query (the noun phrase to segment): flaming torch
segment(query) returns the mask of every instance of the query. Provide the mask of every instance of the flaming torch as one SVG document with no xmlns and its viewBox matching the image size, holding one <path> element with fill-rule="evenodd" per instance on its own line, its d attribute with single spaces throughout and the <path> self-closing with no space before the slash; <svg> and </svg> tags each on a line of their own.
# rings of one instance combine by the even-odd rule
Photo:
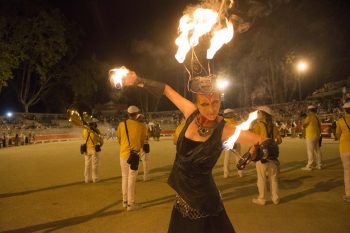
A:
<svg viewBox="0 0 350 233">
<path fill-rule="evenodd" d="M 236 126 L 236 129 L 233 135 L 226 141 L 225 141 L 223 145 L 226 150 L 228 150 L 232 149 L 240 134 L 242 130 L 249 130 L 249 128 L 252 122 L 257 119 L 258 114 L 257 116 L 258 111 L 255 111 L 250 113 L 248 119 L 240 124 L 241 125 Z"/>
<path fill-rule="evenodd" d="M 255 111 L 250 113 L 248 119 L 236 127 L 236 129 L 233 135 L 226 141 L 223 144 L 224 149 L 229 150 L 233 149 L 233 147 L 239 136 L 242 130 L 248 130 L 252 122 L 256 119 L 257 119 L 257 112 L 259 111 Z M 252 156 L 249 151 L 243 155 L 238 162 L 236 166 L 240 170 L 244 169 L 246 165 L 252 161 Z"/>
<path fill-rule="evenodd" d="M 178 46 L 178 50 L 175 57 L 179 63 L 183 63 L 189 50 L 193 48 L 199 44 L 199 39 L 203 36 L 207 34 L 211 35 L 211 46 L 207 52 L 207 59 L 212 59 L 217 51 L 225 44 L 229 42 L 233 37 L 233 25 L 225 16 L 226 23 L 226 27 L 223 28 L 220 23 L 220 13 L 212 9 L 198 8 L 191 14 L 186 14 L 180 19 L 179 24 L 179 31 L 180 35 L 175 41 L 176 45 Z"/>
<path fill-rule="evenodd" d="M 243 155 L 239 160 L 236 166 L 240 171 L 245 168 L 247 164 L 248 164 L 252 161 L 260 161 L 272 160 L 278 162 L 279 149 L 277 144 L 273 138 L 268 138 L 262 142 L 258 145 L 254 145 L 255 149 L 251 154 L 250 150 Z M 228 140 L 224 142 L 223 147 L 228 150 L 232 149 L 242 130 L 248 130 L 252 122 L 257 119 L 257 115 L 258 111 L 256 111 L 249 114 L 248 120 L 244 122 L 237 126 L 234 133 Z"/>
<path fill-rule="evenodd" d="M 226 19 L 226 23 L 227 27 L 220 30 L 214 32 L 214 35 L 211 40 L 211 45 L 209 49 L 207 51 L 207 59 L 212 59 L 217 51 L 225 44 L 229 43 L 233 37 L 234 33 L 233 24 Z"/>
<path fill-rule="evenodd" d="M 109 79 L 112 85 L 118 89 L 121 89 L 123 84 L 122 83 L 123 78 L 129 73 L 129 71 L 126 67 L 122 66 L 121 68 L 117 68 L 111 69 L 109 71 Z"/>
</svg>

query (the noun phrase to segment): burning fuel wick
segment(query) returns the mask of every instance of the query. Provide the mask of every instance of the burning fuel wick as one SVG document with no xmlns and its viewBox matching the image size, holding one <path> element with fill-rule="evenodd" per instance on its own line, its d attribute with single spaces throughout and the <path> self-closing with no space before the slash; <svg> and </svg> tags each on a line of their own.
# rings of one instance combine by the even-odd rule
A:
<svg viewBox="0 0 350 233">
<path fill-rule="evenodd" d="M 109 71 L 109 77 L 110 81 L 115 88 L 120 89 L 122 88 L 123 84 L 123 79 L 129 72 L 129 71 L 126 67 L 122 66 L 121 68 L 117 68 L 111 69 Z"/>
<path fill-rule="evenodd" d="M 234 145 L 238 138 L 242 130 L 247 131 L 245 130 L 249 130 L 249 128 L 252 122 L 257 119 L 258 114 L 257 116 L 258 111 L 255 111 L 250 113 L 248 119 L 237 126 L 236 127 L 234 134 L 226 141 L 223 144 L 224 149 L 229 150 L 231 150 L 234 146 Z"/>
</svg>

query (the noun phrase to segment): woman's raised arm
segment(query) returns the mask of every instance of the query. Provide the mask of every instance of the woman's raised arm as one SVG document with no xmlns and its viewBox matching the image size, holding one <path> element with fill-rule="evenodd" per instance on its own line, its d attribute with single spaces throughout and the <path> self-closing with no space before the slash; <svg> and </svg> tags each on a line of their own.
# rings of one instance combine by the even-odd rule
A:
<svg viewBox="0 0 350 233">
<path fill-rule="evenodd" d="M 189 117 L 191 113 L 193 113 L 196 109 L 195 105 L 190 101 L 182 96 L 168 85 L 165 85 L 164 91 L 164 95 L 181 111 L 186 119 Z"/>
<path fill-rule="evenodd" d="M 178 93 L 168 85 L 163 83 L 151 80 L 140 78 L 138 78 L 135 72 L 131 71 L 129 71 L 129 72 L 123 79 L 123 85 L 127 86 L 134 85 L 138 86 L 145 89 L 152 94 L 158 97 L 163 94 L 182 112 L 186 119 L 192 113 L 196 110 L 196 106 L 190 101 L 185 98 Z"/>
</svg>

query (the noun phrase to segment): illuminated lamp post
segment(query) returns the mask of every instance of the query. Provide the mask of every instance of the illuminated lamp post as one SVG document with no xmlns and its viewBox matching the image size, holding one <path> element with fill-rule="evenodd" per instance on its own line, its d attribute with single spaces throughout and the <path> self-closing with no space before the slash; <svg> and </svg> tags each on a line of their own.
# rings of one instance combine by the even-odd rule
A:
<svg viewBox="0 0 350 233">
<path fill-rule="evenodd" d="M 301 77 L 302 73 L 303 73 L 307 70 L 308 66 L 304 61 L 299 61 L 296 68 L 297 68 L 298 77 L 298 81 L 299 97 L 299 101 L 303 100 L 302 99 L 301 92 Z"/>
<path fill-rule="evenodd" d="M 13 113 L 11 112 L 7 112 L 6 115 L 6 117 L 10 119 L 13 115 Z"/>
<path fill-rule="evenodd" d="M 223 109 L 224 107 L 225 109 L 225 90 L 229 84 L 229 81 L 226 79 L 218 79 L 217 82 L 217 88 L 218 88 L 220 92 L 220 96 Z"/>
</svg>

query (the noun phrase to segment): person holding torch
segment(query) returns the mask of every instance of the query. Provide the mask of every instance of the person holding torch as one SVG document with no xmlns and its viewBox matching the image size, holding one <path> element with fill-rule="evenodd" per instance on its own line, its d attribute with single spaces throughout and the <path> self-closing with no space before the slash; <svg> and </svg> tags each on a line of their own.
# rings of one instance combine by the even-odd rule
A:
<svg viewBox="0 0 350 233">
<path fill-rule="evenodd" d="M 100 135 L 98 130 L 97 125 L 98 120 L 95 118 L 91 118 L 91 119 L 88 123 L 90 130 L 86 128 L 83 129 L 83 137 L 85 141 L 86 146 L 85 159 L 85 170 L 84 168 L 85 183 L 89 183 L 91 182 L 95 183 L 99 181 L 99 172 L 98 174 L 99 166 L 99 154 L 101 150 L 101 148 L 103 144 L 103 139 Z"/>
<path fill-rule="evenodd" d="M 259 193 L 258 198 L 253 198 L 252 202 L 259 205 L 266 205 L 266 191 L 267 193 L 266 185 L 267 181 L 266 177 L 267 175 L 270 181 L 271 198 L 273 203 L 277 205 L 280 201 L 279 195 L 278 180 L 279 162 L 277 157 L 273 159 L 263 159 L 256 162 L 257 180 L 257 185 Z M 262 139 L 270 138 L 274 140 L 278 144 L 282 143 L 282 139 L 278 130 L 272 119 L 273 113 L 272 109 L 267 106 L 261 106 L 257 108 L 258 112 L 258 118 L 256 122 L 253 127 L 253 132 L 261 136 Z"/>
<path fill-rule="evenodd" d="M 194 95 L 194 103 L 183 97 L 168 85 L 158 82 L 137 77 L 135 72 L 128 70 L 118 82 L 125 86 L 136 86 L 144 89 L 157 97 L 161 97 L 164 94 L 184 115 L 186 122 L 179 136 L 176 146 L 176 157 L 167 183 L 176 191 L 176 200 L 173 208 L 168 231 L 169 233 L 180 232 L 220 232 L 222 233 L 235 232 L 233 227 L 227 215 L 219 192 L 212 176 L 212 170 L 216 163 L 220 155 L 223 148 L 223 144 L 230 136 L 234 134 L 236 127 L 231 124 L 227 124 L 219 114 L 220 108 L 220 95 L 216 88 L 214 76 L 196 77 L 189 81 L 189 89 Z M 242 131 L 239 136 L 237 142 L 250 145 L 258 145 L 261 141 L 261 137 L 248 131 Z M 116 76 L 110 74 L 113 81 L 114 86 L 117 82 L 112 77 Z M 256 147 L 252 147 L 252 154 L 256 151 Z"/>
</svg>

